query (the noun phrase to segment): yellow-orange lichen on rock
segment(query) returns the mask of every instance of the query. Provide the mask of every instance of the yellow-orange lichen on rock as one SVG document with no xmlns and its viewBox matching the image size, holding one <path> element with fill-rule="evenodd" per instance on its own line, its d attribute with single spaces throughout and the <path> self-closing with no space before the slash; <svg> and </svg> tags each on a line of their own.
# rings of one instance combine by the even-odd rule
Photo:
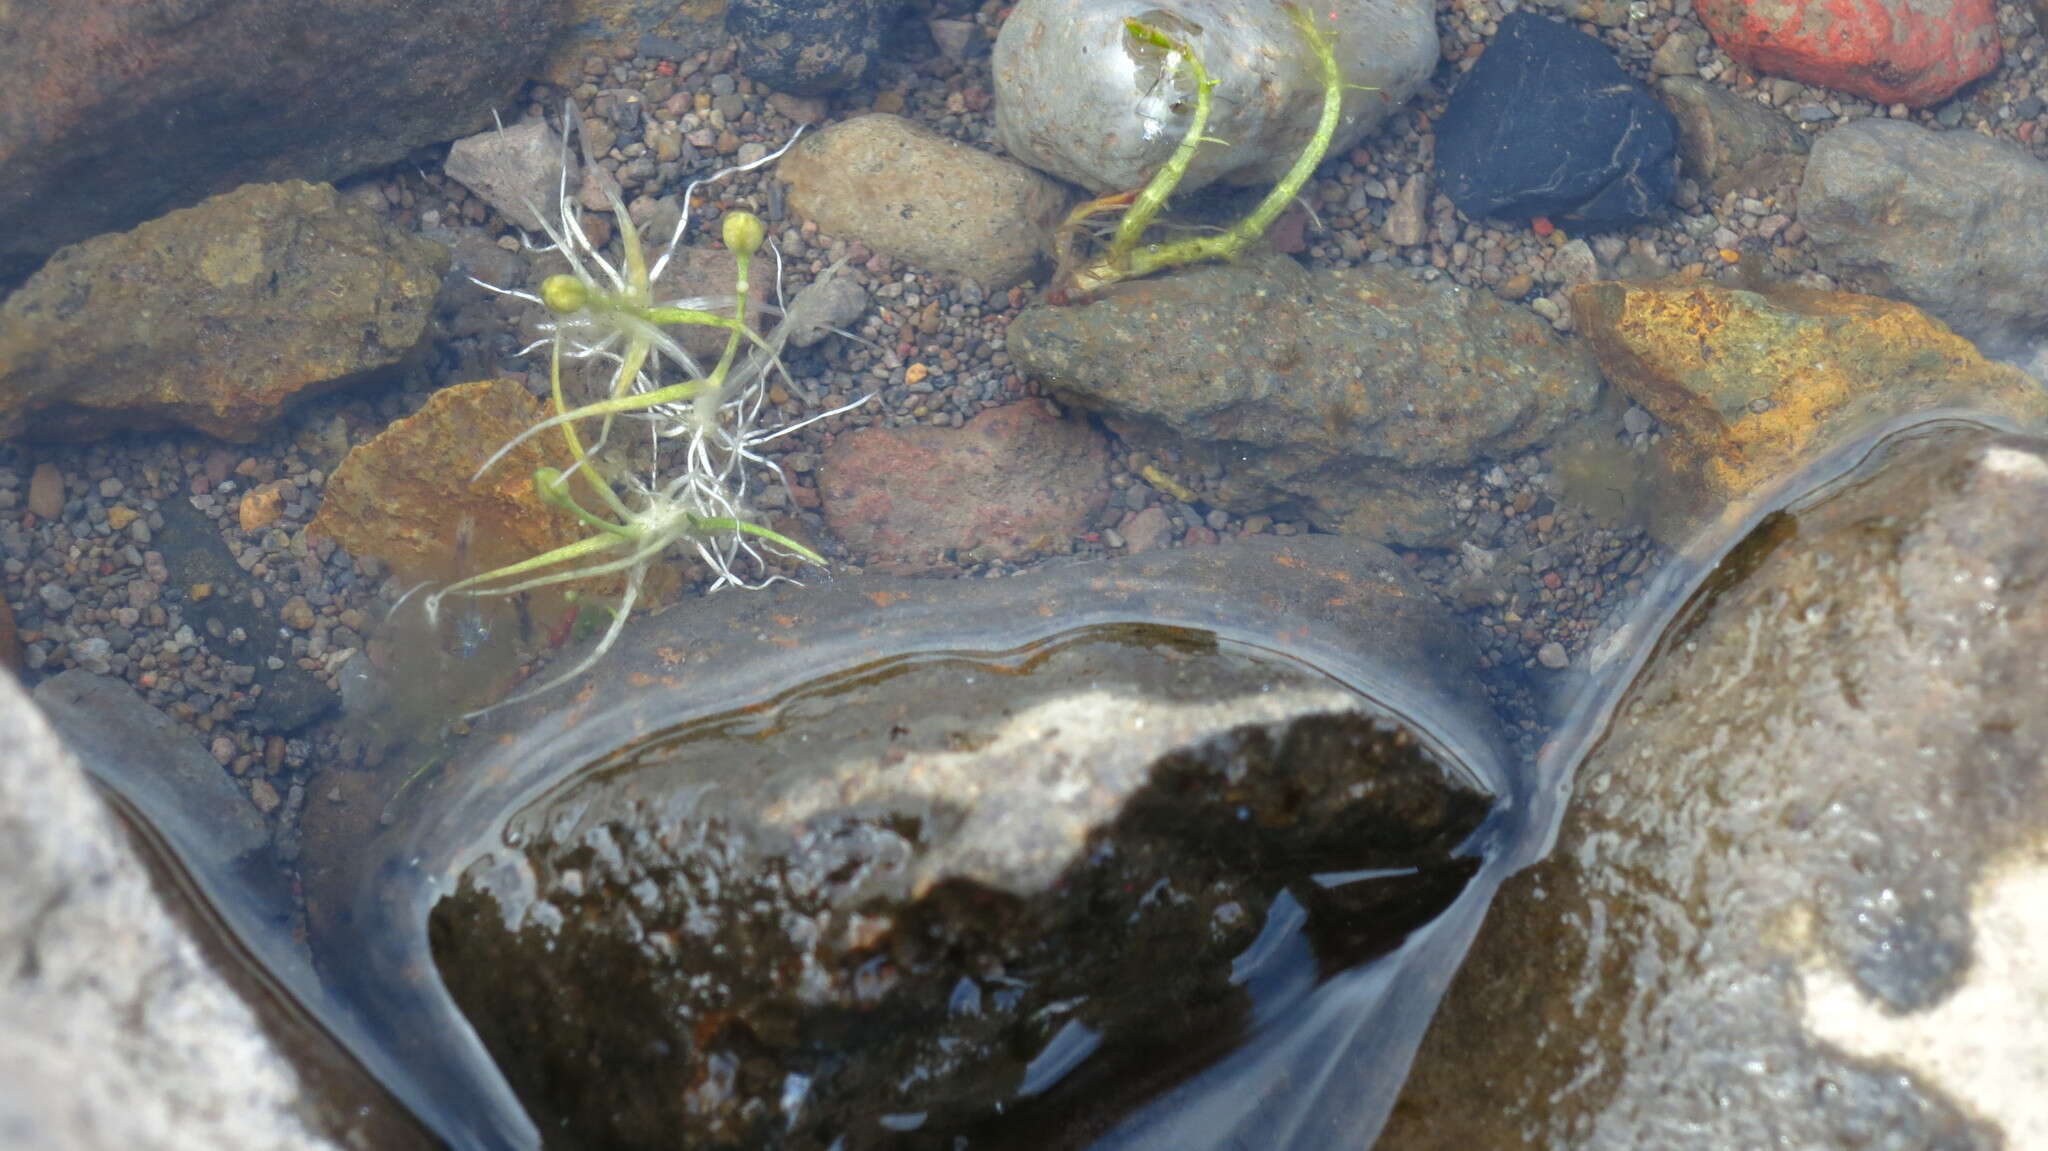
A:
<svg viewBox="0 0 2048 1151">
<path fill-rule="evenodd" d="M 1587 337 L 1607 378 L 1666 425 L 1665 462 L 1677 492 L 1723 504 L 1739 501 L 1880 424 L 1915 412 L 1948 409 L 1978 412 L 2026 426 L 2048 425 L 2048 394 L 2017 369 L 1986 360 L 1971 343 L 1911 305 L 1870 296 L 1777 286 L 1761 293 L 1693 280 L 1646 284 L 1603 282 L 1583 285 L 1572 292 L 1574 326 Z"/>
<path fill-rule="evenodd" d="M 310 532 L 332 538 L 353 555 L 378 557 L 404 582 L 445 582 L 534 556 L 576 540 L 582 533 L 573 517 L 538 500 L 530 479 L 535 468 L 567 466 L 559 439 L 540 434 L 520 444 L 473 483 L 472 476 L 494 450 L 547 415 L 543 405 L 514 380 L 494 379 L 453 385 L 437 391 L 417 413 L 393 423 L 372 440 L 354 447 L 333 474 Z M 467 555 L 458 556 L 457 538 L 467 535 Z"/>
</svg>

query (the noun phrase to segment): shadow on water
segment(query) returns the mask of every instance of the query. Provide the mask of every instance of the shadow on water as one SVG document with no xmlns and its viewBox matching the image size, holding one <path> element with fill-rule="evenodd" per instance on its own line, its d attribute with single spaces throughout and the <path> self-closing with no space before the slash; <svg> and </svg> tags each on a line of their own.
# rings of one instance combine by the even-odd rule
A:
<svg viewBox="0 0 2048 1151">
<path fill-rule="evenodd" d="M 672 795 L 713 796 L 691 810 L 705 829 L 740 827 L 743 806 L 776 791 L 791 759 L 850 754 L 898 738 L 895 718 L 865 711 L 879 683 L 925 675 L 950 709 L 1024 710 L 1030 693 L 1011 695 L 1041 665 L 1136 648 L 1197 696 L 1188 661 L 1342 703 L 1320 707 L 1470 800 L 1419 865 L 1331 836 L 1340 816 L 1280 848 L 1236 791 L 1150 814 L 1172 764 L 1157 764 L 1114 828 L 1046 890 L 1015 900 L 1047 940 L 1074 931 L 1058 893 L 1092 891 L 1099 903 L 1137 881 L 1139 871 L 1088 870 L 1108 854 L 1143 861 L 1214 844 L 1247 854 L 1239 932 L 1218 965 L 1193 947 L 1186 954 L 1120 954 L 1107 944 L 1106 979 L 1135 982 L 1143 965 L 1186 965 L 1156 981 L 1174 992 L 1207 988 L 1172 1024 L 1154 1032 L 1015 1024 L 949 1083 L 978 1082 L 982 1093 L 943 1095 L 924 1112 L 863 1114 L 824 1085 L 837 1066 L 831 1056 L 875 1047 L 872 1020 L 795 1024 L 777 1045 L 787 1076 L 772 1085 L 810 1100 L 809 1123 L 783 1123 L 773 1145 L 1308 1149 L 1368 1144 L 1377 1135 L 1416 1047 L 1501 881 L 1549 850 L 1574 767 L 1600 738 L 1614 704 L 1660 646 L 1680 641 L 1689 612 L 1795 533 L 1799 506 L 1892 442 L 1954 424 L 1889 428 L 1815 466 L 1780 493 L 1705 530 L 1655 578 L 1608 649 L 1557 696 L 1556 726 L 1532 765 L 1506 752 L 1500 723 L 1470 675 L 1471 657 L 1459 638 L 1426 630 L 1434 616 L 1392 594 L 1372 612 L 1328 587 L 1355 557 L 1329 536 L 1114 566 L 1057 566 L 1007 580 L 955 585 L 857 580 L 805 590 L 728 596 L 667 613 L 632 633 L 612 664 L 656 669 L 485 717 L 471 733 L 442 743 L 418 735 L 423 717 L 463 693 L 465 662 L 445 659 L 448 644 L 392 651 L 375 743 L 388 750 L 381 767 L 329 770 L 315 786 L 303 876 L 309 936 L 283 931 L 274 877 L 219 855 L 203 828 L 173 811 L 144 814 L 250 957 L 449 1147 L 503 1149 L 621 1144 L 564 1135 L 579 1113 L 520 1044 L 570 1034 L 512 1030 L 517 989 L 503 986 L 547 963 L 522 922 L 559 884 L 568 848 L 588 847 L 582 813 L 609 786 L 640 797 L 609 810 L 649 811 L 647 778 Z M 967 939 L 969 889 L 930 884 L 902 914 Z M 930 805 L 906 824 L 898 811 L 860 825 L 912 841 L 962 816 Z M 742 846 L 792 868 L 804 845 L 750 830 Z M 1059 972 L 1009 1005 L 1045 1014 L 1060 998 Z M 906 985 L 952 970 L 891 956 Z M 123 765 L 100 762 L 94 772 L 117 793 L 134 795 Z M 1008 960 L 1027 966 L 1039 939 L 1013 943 Z M 441 930 L 452 916 L 468 914 L 466 943 Z M 1259 827 L 1199 826 L 1218 811 Z M 721 1090 L 748 1094 L 745 1060 Z M 615 1087 L 647 1087 L 614 1061 Z M 979 705 L 945 694 L 977 684 Z M 983 980 L 975 996 L 996 995 L 1001 982 Z M 1224 733 L 1240 742 L 1264 737 L 1248 729 Z"/>
</svg>

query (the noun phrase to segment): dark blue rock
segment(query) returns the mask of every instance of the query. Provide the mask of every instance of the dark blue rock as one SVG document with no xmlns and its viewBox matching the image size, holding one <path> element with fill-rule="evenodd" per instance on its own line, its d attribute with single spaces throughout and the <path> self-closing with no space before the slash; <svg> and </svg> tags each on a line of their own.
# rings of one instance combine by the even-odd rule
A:
<svg viewBox="0 0 2048 1151">
<path fill-rule="evenodd" d="M 1436 157 L 1439 187 L 1468 217 L 1525 220 L 1540 216 L 1594 226 L 1619 226 L 1656 215 L 1672 200 L 1677 176 L 1675 119 L 1644 85 L 1625 73 L 1605 46 L 1571 27 L 1528 12 L 1514 12 L 1500 22 L 1498 35 L 1453 95 L 1437 129 Z"/>
</svg>

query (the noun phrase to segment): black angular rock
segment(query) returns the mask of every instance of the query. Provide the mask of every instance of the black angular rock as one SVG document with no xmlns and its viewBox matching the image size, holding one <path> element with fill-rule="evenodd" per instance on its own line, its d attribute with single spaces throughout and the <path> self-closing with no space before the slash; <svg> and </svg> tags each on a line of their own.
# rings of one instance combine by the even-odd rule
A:
<svg viewBox="0 0 2048 1151">
<path fill-rule="evenodd" d="M 1498 35 L 1452 97 L 1437 129 L 1438 185 L 1467 216 L 1525 220 L 1539 216 L 1597 226 L 1621 226 L 1659 213 L 1671 201 L 1677 179 L 1677 131 L 1674 119 L 1645 86 L 1626 74 L 1603 44 L 1569 26 L 1526 12 L 1515 12 L 1501 20 Z"/>
<path fill-rule="evenodd" d="M 727 31 L 740 41 L 739 65 L 745 76 L 772 89 L 796 95 L 818 95 L 842 89 L 858 81 L 879 53 L 882 28 L 898 6 L 895 0 L 732 0 L 726 15 Z"/>
</svg>

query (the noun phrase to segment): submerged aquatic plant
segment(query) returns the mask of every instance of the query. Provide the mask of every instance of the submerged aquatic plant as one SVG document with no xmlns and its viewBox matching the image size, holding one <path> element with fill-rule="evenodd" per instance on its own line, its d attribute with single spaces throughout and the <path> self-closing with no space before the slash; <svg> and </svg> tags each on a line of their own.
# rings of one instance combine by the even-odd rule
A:
<svg viewBox="0 0 2048 1151">
<path fill-rule="evenodd" d="M 683 212 L 659 257 L 649 262 L 639 232 L 615 188 L 605 187 L 622 253 L 616 265 L 589 238 L 567 180 L 567 133 L 577 120 L 573 103 L 565 111 L 563 160 L 554 221 L 536 209 L 549 244 L 529 248 L 560 253 L 570 270 L 544 278 L 538 294 L 477 283 L 545 307 L 544 337 L 521 352 L 548 347 L 551 414 L 502 446 L 478 469 L 479 478 L 520 442 L 558 428 L 567 456 L 565 468 L 539 468 L 532 478 L 537 499 L 572 514 L 591 533 L 572 543 L 453 583 L 428 595 L 425 606 L 432 619 L 448 596 L 510 596 L 546 587 L 600 578 L 622 579 L 621 599 L 593 649 L 568 671 L 499 705 L 539 694 L 583 674 L 617 642 L 651 568 L 680 545 L 696 553 L 713 575 L 708 591 L 728 586 L 758 588 L 789 579 L 772 568 L 777 558 L 824 566 L 818 552 L 751 519 L 747 506 L 750 463 L 781 476 L 781 467 L 758 451 L 766 442 L 864 404 L 870 396 L 773 430 L 762 426 L 768 380 L 779 375 L 796 395 L 806 394 L 781 361 L 791 328 L 807 323 L 802 296 L 793 307 L 781 305 L 780 260 L 760 219 L 747 211 L 727 212 L 720 236 L 736 263 L 733 297 L 658 300 L 653 290 L 688 227 L 690 199 L 698 186 L 772 162 L 791 146 L 692 183 L 683 192 Z M 781 321 L 766 337 L 755 331 L 747 316 L 753 261 L 765 244 L 777 261 L 776 293 Z M 623 416 L 646 422 L 653 446 L 644 472 L 609 455 L 614 421 Z M 564 388 L 564 362 L 602 367 L 602 398 L 572 407 Z M 694 325 L 725 332 L 723 354 L 707 368 L 691 355 L 673 329 Z M 579 424 L 598 421 L 597 437 L 587 442 Z M 834 264 L 820 279 L 838 274 L 844 264 Z M 585 164 L 596 169 L 586 144 Z"/>
<path fill-rule="evenodd" d="M 1345 88 L 1330 39 L 1302 7 L 1288 3 L 1290 18 L 1318 62 L 1323 86 L 1323 102 L 1318 122 L 1301 154 L 1263 200 L 1245 217 L 1221 231 L 1171 240 L 1144 241 L 1204 143 L 1227 143 L 1205 135 L 1216 82 L 1190 45 L 1135 17 L 1125 21 L 1125 34 L 1137 51 L 1163 53 L 1162 72 L 1187 74 L 1195 93 L 1188 129 L 1172 156 L 1141 189 L 1115 193 L 1078 205 L 1063 224 L 1057 236 L 1059 272 L 1053 284 L 1056 298 L 1083 299 L 1117 283 L 1190 263 L 1236 257 L 1260 237 L 1299 194 L 1335 138 Z M 1102 251 L 1090 257 L 1082 253 L 1082 237 L 1093 234 L 1095 217 L 1121 213 Z"/>
</svg>

